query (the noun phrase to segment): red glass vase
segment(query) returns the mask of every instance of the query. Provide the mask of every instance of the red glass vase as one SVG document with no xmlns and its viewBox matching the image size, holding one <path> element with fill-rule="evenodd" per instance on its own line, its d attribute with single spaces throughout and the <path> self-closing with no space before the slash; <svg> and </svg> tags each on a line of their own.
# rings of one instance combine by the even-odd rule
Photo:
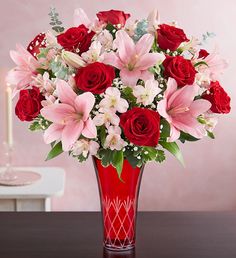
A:
<svg viewBox="0 0 236 258">
<path fill-rule="evenodd" d="M 104 240 L 104 247 L 110 250 L 115 250 L 119 251 L 132 249 L 135 245 L 136 219 L 137 214 L 138 198 L 141 179 L 142 175 L 143 167 L 139 168 L 140 167 L 133 168 L 127 160 L 124 160 L 123 168 L 121 174 L 122 182 L 119 178 L 116 170 L 113 166 L 103 167 L 100 160 L 93 156 L 93 160 L 97 176 L 100 195 L 101 207 L 103 218 Z"/>
</svg>

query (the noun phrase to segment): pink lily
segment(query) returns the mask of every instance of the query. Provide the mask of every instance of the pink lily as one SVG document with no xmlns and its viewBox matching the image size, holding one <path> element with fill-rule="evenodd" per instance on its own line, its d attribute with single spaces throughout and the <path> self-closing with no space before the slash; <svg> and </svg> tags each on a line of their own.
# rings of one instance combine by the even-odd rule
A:
<svg viewBox="0 0 236 258">
<path fill-rule="evenodd" d="M 22 45 L 18 44 L 16 46 L 17 51 L 11 50 L 10 52 L 10 56 L 17 66 L 13 69 L 8 72 L 6 79 L 7 83 L 11 84 L 12 85 L 16 85 L 16 89 L 19 90 L 27 87 L 32 81 L 32 77 L 37 74 L 36 69 L 40 67 L 39 63 Z"/>
<path fill-rule="evenodd" d="M 86 137 L 91 139 L 97 137 L 97 132 L 96 127 L 91 119 L 89 115 L 93 107 L 95 102 L 95 98 L 92 93 L 88 92 L 78 95 L 74 92 L 67 82 L 58 79 L 57 84 L 57 88 L 56 88 L 59 99 L 61 103 L 52 104 L 45 107 L 41 110 L 42 116 L 53 123 L 49 127 L 45 132 L 44 136 L 44 140 L 47 144 L 57 140 L 61 140 L 63 150 L 68 151 L 72 148 L 73 144 L 77 141 L 81 134 Z"/>
<path fill-rule="evenodd" d="M 154 40 L 154 36 L 150 34 L 146 34 L 141 37 L 139 41 L 135 44 L 132 38 L 123 30 L 119 30 L 116 34 L 116 38 L 113 44 L 113 48 L 117 49 L 116 53 L 112 52 L 106 54 L 104 62 L 117 68 L 120 69 L 120 76 L 124 84 L 131 87 L 136 85 L 138 79 L 143 79 L 145 80 L 150 79 L 154 76 L 147 70 L 151 67 L 165 59 L 165 55 L 158 53 L 149 53 L 151 49 Z"/>
<path fill-rule="evenodd" d="M 180 131 L 187 133 L 197 138 L 202 138 L 206 132 L 203 125 L 197 121 L 197 117 L 201 114 L 209 110 L 211 106 L 210 102 L 203 99 L 199 99 L 194 101 L 194 97 L 197 95 L 199 87 L 196 85 L 187 85 L 177 90 L 177 84 L 175 80 L 169 77 L 167 85 L 167 88 L 164 94 L 164 98 L 158 103 L 157 110 L 161 116 L 165 118 L 169 122 L 170 126 L 170 136 L 169 141 L 172 142 L 177 140 L 180 135 Z"/>
</svg>

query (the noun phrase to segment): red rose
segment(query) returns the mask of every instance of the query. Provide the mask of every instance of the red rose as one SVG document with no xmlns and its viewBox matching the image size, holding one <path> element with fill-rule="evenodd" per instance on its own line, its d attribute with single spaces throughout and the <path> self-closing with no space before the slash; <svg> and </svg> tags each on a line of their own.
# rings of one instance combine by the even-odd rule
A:
<svg viewBox="0 0 236 258">
<path fill-rule="evenodd" d="M 157 41 L 160 48 L 165 50 L 170 49 L 168 50 L 174 51 L 178 48 L 181 43 L 184 42 L 189 41 L 186 36 L 183 30 L 166 24 L 161 24 L 157 30 Z"/>
<path fill-rule="evenodd" d="M 120 115 L 120 125 L 123 129 L 124 133 L 126 137 L 130 142 L 139 146 L 153 146 L 153 147 L 157 145 L 160 137 L 160 114 L 152 110 L 144 108 L 134 107 L 134 108 Z"/>
<path fill-rule="evenodd" d="M 41 95 L 39 90 L 37 87 L 33 87 L 32 89 L 25 90 L 21 90 L 20 92 L 20 96 L 15 108 L 15 113 L 21 121 L 31 121 L 38 116 L 42 107 L 41 102 L 43 100 L 43 96 Z"/>
<path fill-rule="evenodd" d="M 116 10 L 112 10 L 108 11 L 102 11 L 96 14 L 98 18 L 100 22 L 101 21 L 105 23 L 110 23 L 114 25 L 121 24 L 122 28 L 125 25 L 126 21 L 130 16 L 130 14 L 127 14 L 122 11 Z"/>
<path fill-rule="evenodd" d="M 174 56 L 176 57 L 171 56 L 167 56 L 163 63 L 164 69 L 164 76 L 167 77 L 171 77 L 175 79 L 177 83 L 180 87 L 187 85 L 191 85 L 194 83 L 196 71 L 190 60 L 188 60 L 181 56 Z"/>
<path fill-rule="evenodd" d="M 115 77 L 115 73 L 114 68 L 108 65 L 102 63 L 96 62 L 88 65 L 79 69 L 75 77 L 76 84 L 78 88 L 84 91 L 88 91 L 97 94 L 103 93 L 107 88 L 111 86 L 113 81 Z"/>
<path fill-rule="evenodd" d="M 66 50 L 70 51 L 77 52 L 76 50 L 79 49 L 79 54 L 83 54 L 82 53 L 87 51 L 89 48 L 90 47 L 92 38 L 95 34 L 92 30 L 89 34 L 88 29 L 89 28 L 85 27 L 82 23 L 82 25 L 75 27 L 70 28 L 65 32 L 57 36 L 57 40 L 60 45 Z"/>
<path fill-rule="evenodd" d="M 214 82 L 211 82 L 209 90 L 203 93 L 202 97 L 207 100 L 211 102 L 212 106 L 211 107 L 211 111 L 215 113 L 229 113 L 231 109 L 230 104 L 230 98 L 228 95 L 219 83 L 218 81 Z"/>
<path fill-rule="evenodd" d="M 37 35 L 29 44 L 27 48 L 27 51 L 31 53 L 35 58 L 38 53 L 39 55 L 40 49 L 40 48 L 44 48 L 46 47 L 45 34 L 43 33 L 41 33 Z"/>
<path fill-rule="evenodd" d="M 199 52 L 198 58 L 203 58 L 203 59 L 207 57 L 209 54 L 205 49 L 201 49 Z"/>
</svg>

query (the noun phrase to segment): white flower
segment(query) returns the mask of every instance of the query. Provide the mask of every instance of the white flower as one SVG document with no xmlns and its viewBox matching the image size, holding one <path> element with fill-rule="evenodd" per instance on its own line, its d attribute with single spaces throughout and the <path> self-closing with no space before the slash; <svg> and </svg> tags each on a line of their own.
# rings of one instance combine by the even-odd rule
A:
<svg viewBox="0 0 236 258">
<path fill-rule="evenodd" d="M 104 147 L 106 148 L 110 148 L 112 150 L 120 150 L 128 144 L 121 138 L 121 131 L 120 127 L 116 126 L 110 126 L 108 129 L 108 135 L 105 140 Z"/>
<path fill-rule="evenodd" d="M 117 88 L 113 87 L 110 87 L 106 89 L 105 93 L 105 97 L 101 101 L 99 104 L 100 108 L 100 111 L 103 112 L 104 110 L 108 110 L 110 109 L 114 112 L 118 111 L 119 113 L 123 113 L 127 111 L 129 105 L 127 101 L 119 96 L 121 95 L 119 90 Z"/>
<path fill-rule="evenodd" d="M 120 120 L 118 116 L 114 113 L 109 110 L 104 110 L 104 113 L 100 113 L 96 115 L 93 119 L 93 121 L 96 126 L 100 126 L 104 124 L 105 124 L 106 127 L 108 127 L 111 125 L 109 124 L 115 125 L 119 125 Z"/>
<path fill-rule="evenodd" d="M 49 96 L 53 94 L 55 90 L 56 87 L 54 82 L 51 80 L 48 72 L 44 72 L 44 74 L 43 75 L 39 74 L 35 77 L 33 78 L 32 85 L 38 87 L 44 96 Z"/>
<path fill-rule="evenodd" d="M 91 45 L 88 51 L 84 53 L 81 55 L 84 60 L 88 63 L 92 63 L 97 62 L 97 61 L 102 62 L 104 58 L 102 54 L 101 55 L 102 47 L 102 46 L 100 42 L 98 41 L 94 41 Z"/>
<path fill-rule="evenodd" d="M 111 33 L 107 30 L 106 29 L 104 30 L 100 33 L 98 34 L 97 39 L 101 44 L 102 46 L 102 51 L 111 50 L 113 46 L 113 37 Z"/>
<path fill-rule="evenodd" d="M 207 112 L 208 113 L 203 114 L 202 117 L 204 119 L 205 123 L 205 129 L 211 132 L 213 131 L 216 126 L 218 122 L 218 116 L 216 114 Z"/>
<path fill-rule="evenodd" d="M 72 148 L 72 152 L 73 156 L 78 156 L 82 154 L 86 159 L 87 156 L 89 152 L 92 155 L 96 155 L 99 148 L 99 144 L 97 142 L 90 140 L 92 141 L 84 140 L 86 139 L 82 139 L 77 141 L 76 142 Z"/>
<path fill-rule="evenodd" d="M 159 85 L 157 81 L 153 80 L 147 80 L 144 87 L 140 85 L 135 86 L 133 89 L 133 94 L 137 99 L 137 103 L 141 103 L 145 106 L 152 104 L 153 101 L 157 94 L 160 93 L 161 89 L 159 89 L 158 85 Z"/>
</svg>

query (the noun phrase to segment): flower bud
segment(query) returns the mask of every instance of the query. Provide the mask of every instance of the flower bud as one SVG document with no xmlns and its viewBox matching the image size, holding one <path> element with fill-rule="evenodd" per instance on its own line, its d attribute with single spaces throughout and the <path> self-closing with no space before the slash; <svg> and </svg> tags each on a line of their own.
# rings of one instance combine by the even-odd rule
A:
<svg viewBox="0 0 236 258">
<path fill-rule="evenodd" d="M 77 68 L 83 67 L 85 66 L 85 62 L 83 60 L 79 55 L 69 51 L 63 51 L 61 56 L 64 62 L 68 65 L 72 67 Z"/>
</svg>

